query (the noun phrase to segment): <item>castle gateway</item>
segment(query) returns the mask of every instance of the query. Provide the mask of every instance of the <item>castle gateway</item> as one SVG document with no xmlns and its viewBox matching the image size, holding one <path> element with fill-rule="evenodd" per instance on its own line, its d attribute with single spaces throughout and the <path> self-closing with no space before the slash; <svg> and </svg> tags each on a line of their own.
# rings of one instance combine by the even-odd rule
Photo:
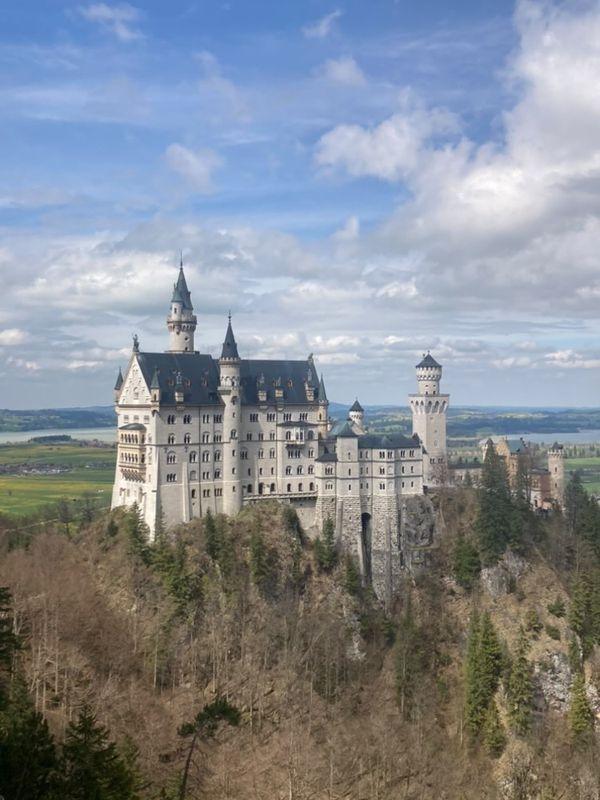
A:
<svg viewBox="0 0 600 800">
<path fill-rule="evenodd" d="M 442 368 L 428 353 L 417 366 L 418 393 L 409 396 L 413 417 L 413 436 L 374 434 L 364 427 L 364 411 L 357 400 L 350 409 L 348 419 L 334 424 L 328 414 L 328 401 L 323 377 L 318 376 L 312 356 L 304 360 L 249 360 L 240 357 L 230 318 L 219 359 L 194 350 L 194 336 L 197 322 L 182 266 L 173 291 L 167 323 L 170 349 L 162 353 L 142 352 L 136 336 L 125 375 L 120 372 L 114 389 L 118 425 L 118 455 L 111 507 L 138 505 L 152 535 L 160 518 L 168 528 L 208 512 L 235 515 L 243 505 L 271 498 L 293 504 L 308 534 L 318 532 L 327 516 L 334 521 L 339 542 L 357 557 L 364 576 L 371 579 L 380 594 L 392 589 L 393 577 L 405 566 L 419 562 L 432 541 L 433 527 L 430 503 L 423 495 L 426 486 L 446 482 L 446 418 L 449 396 L 439 392 Z"/>
</svg>

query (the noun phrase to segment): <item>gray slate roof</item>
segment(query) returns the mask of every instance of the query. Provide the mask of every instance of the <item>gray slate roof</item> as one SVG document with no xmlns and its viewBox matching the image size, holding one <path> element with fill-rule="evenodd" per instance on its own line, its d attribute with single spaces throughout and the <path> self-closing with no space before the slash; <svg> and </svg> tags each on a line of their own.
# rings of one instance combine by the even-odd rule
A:
<svg viewBox="0 0 600 800">
<path fill-rule="evenodd" d="M 191 295 L 188 289 L 182 265 L 180 268 L 177 282 L 174 285 L 173 293 L 171 302 L 178 302 L 182 303 L 184 309 L 193 310 L 191 299 Z"/>
<path fill-rule="evenodd" d="M 119 391 L 121 388 L 123 384 L 123 377 L 122 372 L 120 366 L 118 374 L 114 388 L 115 391 Z"/>
<path fill-rule="evenodd" d="M 161 403 L 175 404 L 174 394 L 179 372 L 184 395 L 184 402 L 193 405 L 223 405 L 218 391 L 220 377 L 218 361 L 208 354 L 167 352 L 163 353 L 138 353 L 137 358 L 147 385 L 161 390 Z M 314 371 L 309 360 L 240 360 L 240 389 L 242 404 L 259 405 L 258 390 L 260 386 L 266 391 L 267 403 L 275 403 L 275 388 L 283 389 L 283 399 L 277 401 L 286 404 L 309 404 L 306 396 L 305 383 L 310 372 L 312 380 L 308 382 L 315 389 L 315 399 L 318 399 L 318 388 Z"/>
<path fill-rule="evenodd" d="M 358 437 L 358 444 L 360 448 L 367 449 L 374 449 L 378 448 L 385 449 L 409 449 L 421 448 L 421 444 L 418 437 L 409 438 L 399 434 L 365 434 Z"/>
<path fill-rule="evenodd" d="M 222 348 L 221 357 L 222 359 L 239 360 L 239 355 L 237 345 L 231 323 L 231 317 L 229 317 L 228 326 Z"/>
<path fill-rule="evenodd" d="M 441 365 L 432 357 L 430 353 L 427 353 L 423 358 L 416 366 L 416 368 L 428 367 L 432 367 L 441 368 Z"/>
<path fill-rule="evenodd" d="M 357 398 L 351 407 L 350 407 L 349 411 L 352 412 L 357 412 L 364 413 L 364 411 Z"/>
<path fill-rule="evenodd" d="M 329 462 L 337 462 L 337 454 L 335 453 L 325 452 L 315 460 L 318 462 L 324 463 Z"/>
</svg>

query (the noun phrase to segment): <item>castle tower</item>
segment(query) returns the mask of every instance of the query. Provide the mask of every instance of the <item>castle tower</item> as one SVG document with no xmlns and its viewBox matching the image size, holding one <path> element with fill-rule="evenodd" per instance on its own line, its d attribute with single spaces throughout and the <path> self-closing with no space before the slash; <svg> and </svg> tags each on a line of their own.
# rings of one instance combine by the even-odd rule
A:
<svg viewBox="0 0 600 800">
<path fill-rule="evenodd" d="M 563 446 L 555 442 L 548 452 L 548 468 L 550 475 L 552 499 L 558 503 L 561 507 L 564 507 L 565 481 L 565 455 Z"/>
<path fill-rule="evenodd" d="M 242 421 L 240 389 L 240 367 L 241 363 L 231 323 L 231 316 L 229 316 L 228 326 L 219 361 L 220 375 L 219 393 L 224 404 L 223 415 L 223 470 L 222 474 L 223 498 L 223 510 L 225 514 L 234 515 L 242 508 L 242 488 L 239 439 Z"/>
<path fill-rule="evenodd" d="M 318 430 L 320 438 L 326 438 L 328 431 L 328 400 L 322 372 L 321 375 L 318 388 L 319 418 L 319 426 Z"/>
<path fill-rule="evenodd" d="M 440 394 L 440 383 L 442 375 L 442 367 L 428 352 L 416 366 L 418 394 L 408 395 L 413 419 L 413 434 L 417 434 L 424 448 L 423 461 L 424 485 L 441 485 L 447 482 L 446 437 L 446 419 L 449 402 L 449 394 Z"/>
<path fill-rule="evenodd" d="M 349 410 L 349 418 L 356 432 L 361 433 L 365 433 L 364 420 L 364 411 L 357 398 Z"/>
<path fill-rule="evenodd" d="M 183 269 L 183 264 L 181 260 L 178 279 L 174 286 L 169 315 L 166 319 L 170 337 L 169 352 L 185 353 L 194 351 L 194 334 L 196 327 L 197 319 L 193 312 L 193 308 Z"/>
</svg>

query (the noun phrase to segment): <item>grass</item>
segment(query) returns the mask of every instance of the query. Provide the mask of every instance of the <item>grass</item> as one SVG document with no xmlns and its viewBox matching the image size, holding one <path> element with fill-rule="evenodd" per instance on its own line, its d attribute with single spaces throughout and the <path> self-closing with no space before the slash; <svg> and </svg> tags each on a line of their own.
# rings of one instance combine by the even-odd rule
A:
<svg viewBox="0 0 600 800">
<path fill-rule="evenodd" d="M 62 499 L 73 500 L 90 493 L 102 507 L 109 504 L 114 475 L 114 467 L 116 459 L 116 448 L 100 448 L 70 444 L 57 444 L 47 445 L 24 443 L 0 446 L 0 465 L 51 465 L 67 467 L 68 471 L 57 474 L 39 475 L 0 474 L 0 513 L 18 516 L 33 514 L 46 506 L 51 505 Z"/>
<path fill-rule="evenodd" d="M 569 472 L 580 471 L 582 482 L 587 491 L 596 494 L 600 493 L 600 457 L 587 456 L 579 458 L 568 458 L 565 462 L 565 471 L 568 479 Z"/>
</svg>

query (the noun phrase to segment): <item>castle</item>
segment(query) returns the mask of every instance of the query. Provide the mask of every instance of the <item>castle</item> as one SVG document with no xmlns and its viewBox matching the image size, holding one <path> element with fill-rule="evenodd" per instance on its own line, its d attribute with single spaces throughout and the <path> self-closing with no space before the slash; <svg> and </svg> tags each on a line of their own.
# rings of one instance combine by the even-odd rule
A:
<svg viewBox="0 0 600 800">
<path fill-rule="evenodd" d="M 450 395 L 439 393 L 442 368 L 429 353 L 416 367 L 417 392 L 409 397 L 413 418 L 413 437 L 373 434 L 364 427 L 364 411 L 357 400 L 350 409 L 348 419 L 334 424 L 328 414 L 328 402 L 323 375 L 319 378 L 312 355 L 304 360 L 253 360 L 240 358 L 230 316 L 219 359 L 194 351 L 194 338 L 197 322 L 182 264 L 174 287 L 167 322 L 170 349 L 162 353 L 142 352 L 136 336 L 126 374 L 119 373 L 114 391 L 118 426 L 118 455 L 111 507 L 137 504 L 152 535 L 160 518 L 168 528 L 208 512 L 234 515 L 246 504 L 275 499 L 293 504 L 307 532 L 319 533 L 327 516 L 334 521 L 339 542 L 357 557 L 364 578 L 371 581 L 380 596 L 388 595 L 403 568 L 422 561 L 433 538 L 434 521 L 430 502 L 424 495 L 426 487 L 446 481 L 446 417 Z"/>
</svg>

